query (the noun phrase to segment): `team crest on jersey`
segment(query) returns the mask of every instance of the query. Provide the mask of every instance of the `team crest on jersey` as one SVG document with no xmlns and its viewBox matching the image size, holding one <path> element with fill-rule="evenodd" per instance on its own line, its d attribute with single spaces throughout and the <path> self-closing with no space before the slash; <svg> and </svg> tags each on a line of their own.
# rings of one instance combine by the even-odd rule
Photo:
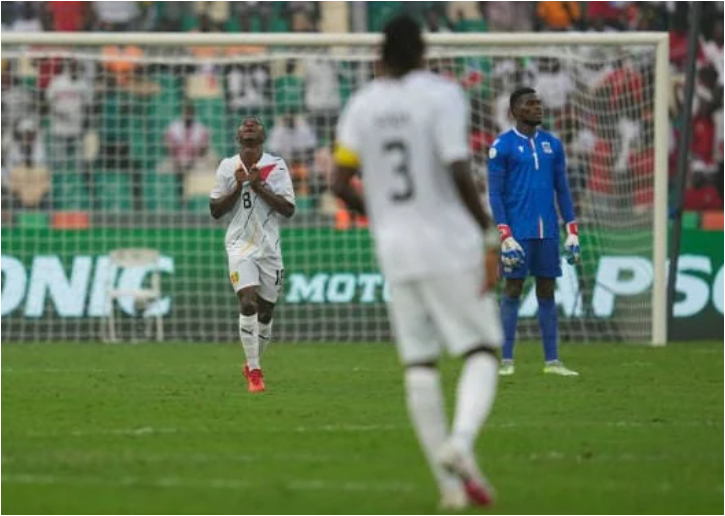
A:
<svg viewBox="0 0 725 516">
<path fill-rule="evenodd" d="M 491 147 L 489 150 L 488 155 L 489 159 L 493 159 L 496 157 L 497 153 L 497 151 L 495 147 Z"/>
<path fill-rule="evenodd" d="M 544 153 L 550 154 L 553 153 L 550 143 L 547 141 L 543 141 L 541 144 L 542 148 Z"/>
<path fill-rule="evenodd" d="M 522 153 L 524 152 L 524 147 L 521 145 L 519 145 L 518 148 L 521 154 Z"/>
<path fill-rule="evenodd" d="M 235 271 L 230 274 L 231 281 L 235 286 L 239 281 L 239 273 Z"/>
</svg>

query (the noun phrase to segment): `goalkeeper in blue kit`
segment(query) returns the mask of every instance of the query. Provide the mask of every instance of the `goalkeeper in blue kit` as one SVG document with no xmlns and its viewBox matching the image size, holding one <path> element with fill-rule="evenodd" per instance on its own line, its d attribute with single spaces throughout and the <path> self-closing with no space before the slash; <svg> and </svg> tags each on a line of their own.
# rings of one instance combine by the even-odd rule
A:
<svg viewBox="0 0 725 516">
<path fill-rule="evenodd" d="M 538 307 L 538 318 L 545 358 L 544 373 L 574 376 L 579 374 L 565 367 L 559 359 L 557 311 L 554 296 L 556 278 L 561 276 L 559 227 L 555 199 L 566 224 L 567 237 L 564 245 L 568 263 L 575 264 L 580 258 L 577 223 L 574 216 L 572 200 L 567 180 L 565 155 L 561 141 L 550 133 L 539 128 L 543 115 L 541 101 L 533 88 L 520 88 L 510 95 L 510 109 L 516 123 L 515 127 L 501 134 L 490 147 L 488 164 L 490 205 L 501 237 L 501 259 L 505 286 L 501 304 L 501 314 L 504 332 L 503 354 L 499 375 L 510 375 L 515 372 L 513 354 L 520 299 L 525 278 L 529 275 L 535 276 Z"/>
</svg>

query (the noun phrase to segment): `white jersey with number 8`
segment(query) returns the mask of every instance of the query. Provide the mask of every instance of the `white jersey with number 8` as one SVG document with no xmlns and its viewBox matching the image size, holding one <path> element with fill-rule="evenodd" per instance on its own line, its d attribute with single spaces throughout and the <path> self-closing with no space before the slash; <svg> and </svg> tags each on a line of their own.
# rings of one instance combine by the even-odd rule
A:
<svg viewBox="0 0 725 516">
<path fill-rule="evenodd" d="M 281 258 L 278 214 L 251 189 L 249 183 L 245 183 L 240 198 L 230 212 L 230 219 L 225 241 L 228 255 L 240 258 Z M 264 153 L 257 164 L 262 179 L 271 190 L 294 204 L 295 197 L 291 179 L 285 161 L 278 157 Z M 209 196 L 214 200 L 232 192 L 236 186 L 235 170 L 243 165 L 239 155 L 222 160 L 217 170 L 215 187 Z"/>
</svg>

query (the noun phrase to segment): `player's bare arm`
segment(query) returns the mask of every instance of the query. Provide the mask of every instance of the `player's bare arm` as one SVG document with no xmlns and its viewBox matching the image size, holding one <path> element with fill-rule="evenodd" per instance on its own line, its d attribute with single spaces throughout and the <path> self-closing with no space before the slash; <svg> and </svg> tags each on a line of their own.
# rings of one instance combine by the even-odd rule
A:
<svg viewBox="0 0 725 516">
<path fill-rule="evenodd" d="M 365 215 L 365 206 L 362 196 L 359 191 L 355 188 L 351 182 L 353 177 L 358 173 L 357 169 L 336 164 L 333 171 L 332 178 L 332 189 L 333 193 L 343 200 L 350 209 L 360 214 Z"/>
<path fill-rule="evenodd" d="M 248 175 L 240 165 L 235 171 L 236 186 L 234 190 L 228 194 L 219 198 L 210 198 L 210 210 L 213 218 L 218 219 L 231 210 L 240 197 L 243 187 L 244 182 L 248 179 Z"/>
<path fill-rule="evenodd" d="M 281 195 L 274 193 L 265 182 L 261 180 L 259 168 L 254 165 L 247 176 L 252 190 L 265 202 L 274 210 L 278 213 L 287 218 L 291 218 L 295 212 L 295 205 Z"/>
</svg>

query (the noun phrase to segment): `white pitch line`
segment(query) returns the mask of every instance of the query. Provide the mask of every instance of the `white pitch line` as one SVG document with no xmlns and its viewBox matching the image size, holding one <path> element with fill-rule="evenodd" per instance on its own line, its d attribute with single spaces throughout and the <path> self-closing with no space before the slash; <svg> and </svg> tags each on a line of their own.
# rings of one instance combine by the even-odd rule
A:
<svg viewBox="0 0 725 516">
<path fill-rule="evenodd" d="M 79 477 L 25 474 L 2 474 L 2 482 L 12 484 L 41 485 L 69 485 L 92 486 L 125 487 L 191 488 L 203 488 L 245 490 L 261 487 L 265 484 L 236 479 L 221 478 L 193 479 L 178 477 L 145 478 L 139 477 L 122 477 L 115 479 L 106 479 L 95 477 Z M 409 483 L 391 482 L 363 482 L 349 481 L 337 482 L 321 480 L 309 480 L 293 479 L 281 481 L 280 486 L 293 491 L 338 491 L 368 493 L 381 492 L 394 492 L 398 493 L 415 491 L 415 486 Z"/>
<path fill-rule="evenodd" d="M 179 429 L 171 428 L 137 427 L 139 428 L 113 429 L 81 430 L 74 430 L 63 432 L 27 432 L 23 436 L 44 438 L 47 437 L 82 437 L 105 436 L 113 435 L 124 436 L 136 436 L 159 435 L 178 433 Z M 189 433 L 194 431 L 187 430 L 183 433 Z M 208 433 L 206 430 L 204 433 Z"/>
<path fill-rule="evenodd" d="M 570 421 L 559 423 L 524 422 L 514 421 L 494 423 L 485 425 L 484 430 L 495 430 L 517 428 L 549 428 L 598 427 L 621 428 L 659 428 L 682 427 L 689 428 L 722 426 L 722 421 L 711 420 L 691 421 L 668 421 Z M 115 435 L 122 436 L 138 437 L 175 434 L 224 434 L 229 433 L 233 430 L 204 428 L 198 429 L 184 429 L 146 426 L 148 427 L 87 430 L 82 429 L 66 431 L 50 432 L 24 432 L 21 437 L 29 438 L 86 437 Z M 266 433 L 353 433 L 399 431 L 407 431 L 411 428 L 407 425 L 322 425 L 320 426 L 300 426 L 288 428 L 263 428 L 258 431 Z M 5 432 L 5 438 L 12 439 L 13 435 L 9 432 Z"/>
</svg>

